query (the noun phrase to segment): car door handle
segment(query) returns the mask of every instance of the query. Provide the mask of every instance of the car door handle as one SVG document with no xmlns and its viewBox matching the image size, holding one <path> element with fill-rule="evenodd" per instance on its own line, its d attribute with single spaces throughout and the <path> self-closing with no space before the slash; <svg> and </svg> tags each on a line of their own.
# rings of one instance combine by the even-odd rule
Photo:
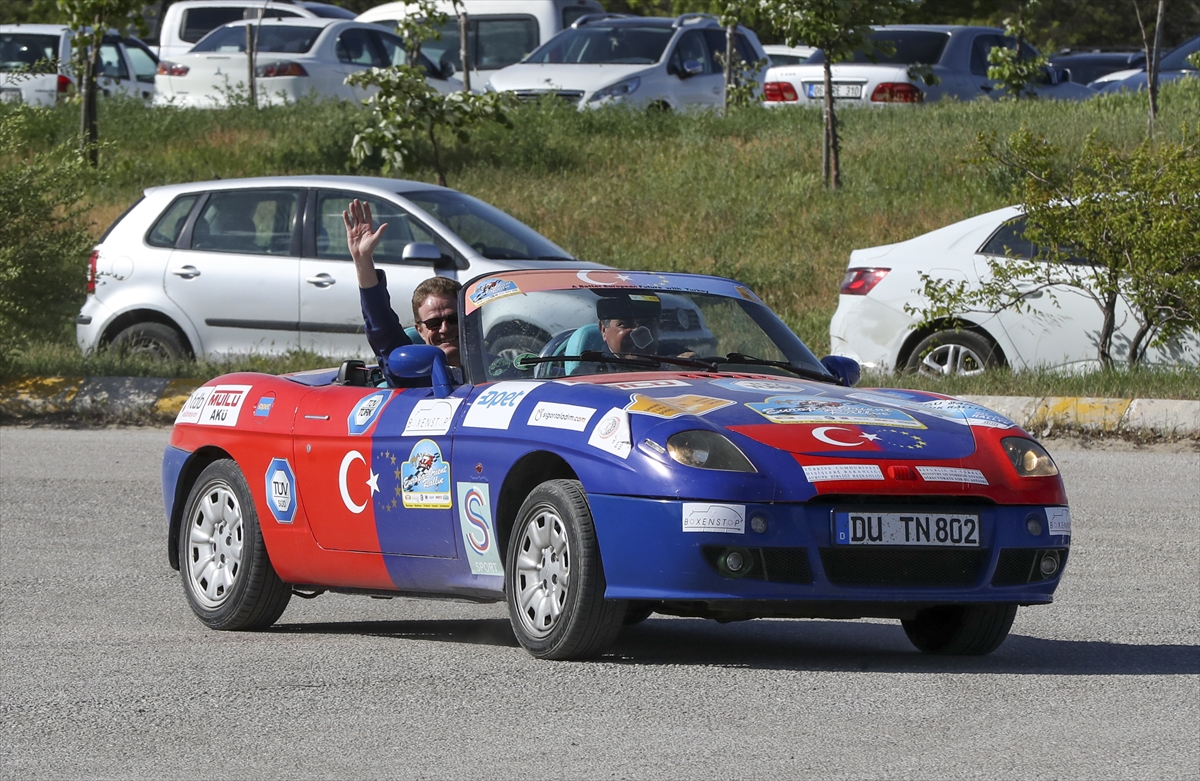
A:
<svg viewBox="0 0 1200 781">
<path fill-rule="evenodd" d="M 990 85 L 980 85 L 981 90 L 986 93 L 990 93 L 994 88 Z"/>
<path fill-rule="evenodd" d="M 320 288 L 326 288 L 335 284 L 336 280 L 330 275 L 326 273 L 322 273 L 315 276 L 307 278 L 306 282 Z"/>
<path fill-rule="evenodd" d="M 172 274 L 176 275 L 184 279 L 191 279 L 199 276 L 201 272 L 193 266 L 189 265 L 186 265 L 182 267 L 172 270 Z"/>
</svg>

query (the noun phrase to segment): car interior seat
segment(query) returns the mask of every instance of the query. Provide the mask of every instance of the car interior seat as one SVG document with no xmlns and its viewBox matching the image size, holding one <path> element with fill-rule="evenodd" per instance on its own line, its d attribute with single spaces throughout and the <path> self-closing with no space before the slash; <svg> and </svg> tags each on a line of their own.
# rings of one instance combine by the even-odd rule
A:
<svg viewBox="0 0 1200 781">
<path fill-rule="evenodd" d="M 214 233 L 215 247 L 232 251 L 253 251 L 257 249 L 257 228 L 251 216 L 243 211 L 236 211 L 231 208 L 218 215 L 218 228 Z"/>
<path fill-rule="evenodd" d="M 576 329 L 565 342 L 561 354 L 566 355 L 580 355 L 586 351 L 601 351 L 605 349 L 605 344 L 600 334 L 599 327 L 597 323 L 590 323 Z M 581 361 L 565 361 L 564 366 L 565 375 L 571 375 L 580 369 Z"/>
</svg>

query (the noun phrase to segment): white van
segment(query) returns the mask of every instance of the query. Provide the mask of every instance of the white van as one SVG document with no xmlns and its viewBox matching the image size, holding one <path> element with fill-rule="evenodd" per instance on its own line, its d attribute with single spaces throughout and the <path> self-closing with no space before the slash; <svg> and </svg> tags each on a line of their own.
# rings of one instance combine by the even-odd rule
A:
<svg viewBox="0 0 1200 781">
<path fill-rule="evenodd" d="M 481 91 L 494 71 L 517 62 L 582 16 L 604 12 L 598 0 L 460 0 L 468 15 L 468 39 L 472 90 Z M 439 0 L 437 9 L 451 17 L 442 29 L 440 39 L 423 43 L 422 52 L 435 62 L 448 61 L 454 65 L 456 72 L 461 72 L 460 39 L 454 4 L 446 0 Z M 412 6 L 403 1 L 386 3 L 368 10 L 357 17 L 359 21 L 373 22 L 393 27 L 408 14 Z"/>
<path fill-rule="evenodd" d="M 158 27 L 158 55 L 160 59 L 168 59 L 187 52 L 202 38 L 214 29 L 230 22 L 252 18 L 354 18 L 354 12 L 326 3 L 303 0 L 182 0 L 169 5 Z"/>
</svg>

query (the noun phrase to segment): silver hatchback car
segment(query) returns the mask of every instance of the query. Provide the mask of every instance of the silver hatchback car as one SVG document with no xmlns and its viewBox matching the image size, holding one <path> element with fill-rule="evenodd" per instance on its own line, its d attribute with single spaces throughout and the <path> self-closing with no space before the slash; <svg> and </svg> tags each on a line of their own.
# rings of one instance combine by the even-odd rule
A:
<svg viewBox="0 0 1200 781">
<path fill-rule="evenodd" d="M 369 202 L 376 220 L 389 224 L 374 259 L 386 271 L 389 294 L 402 323 L 412 325 L 411 298 L 414 288 L 426 278 L 440 274 L 464 282 L 476 276 L 524 268 L 581 267 L 579 259 L 493 205 L 454 190 L 418 182 L 369 177 L 297 176 L 201 182 L 151 188 L 108 229 L 90 257 L 88 296 L 77 319 L 77 342 L 85 352 L 110 344 L 175 359 L 190 356 L 218 359 L 234 354 L 279 354 L 299 349 L 337 358 L 370 358 L 365 337 L 355 270 L 347 248 L 342 212 L 352 198 Z M 492 353 L 508 357 L 537 351 L 579 313 L 551 311 L 524 312 L 502 299 L 488 305 L 486 341 Z M 667 339 L 672 331 L 707 332 L 699 312 L 664 306 L 662 332 Z M 584 268 L 607 268 L 598 264 L 582 264 Z"/>
</svg>

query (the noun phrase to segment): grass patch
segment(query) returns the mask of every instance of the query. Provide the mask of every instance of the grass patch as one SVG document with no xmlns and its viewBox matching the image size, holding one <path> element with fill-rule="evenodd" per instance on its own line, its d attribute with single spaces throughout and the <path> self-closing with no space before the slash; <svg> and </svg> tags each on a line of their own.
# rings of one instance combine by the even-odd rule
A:
<svg viewBox="0 0 1200 781">
<path fill-rule="evenodd" d="M 1070 153 L 1093 131 L 1119 147 L 1132 148 L 1145 137 L 1146 95 L 1107 96 L 1083 103 L 981 101 L 841 111 L 843 190 L 829 193 L 820 185 L 820 109 L 748 109 L 723 117 L 710 112 L 671 114 L 609 110 L 578 112 L 555 102 L 521 107 L 513 116 L 515 128 L 484 127 L 468 145 L 446 145 L 448 184 L 506 210 L 581 258 L 623 268 L 716 273 L 733 277 L 752 287 L 818 355 L 829 351 L 828 327 L 850 250 L 904 240 L 1009 203 L 1004 173 L 974 166 L 969 159 L 977 133 L 1010 134 L 1025 125 Z M 96 237 L 147 187 L 174 182 L 282 174 L 378 173 L 377 166 L 355 167 L 348 151 L 356 127 L 367 120 L 361 107 L 347 103 L 307 103 L 256 110 L 244 106 L 215 111 L 147 107 L 133 100 L 103 100 L 100 121 L 105 182 L 87 195 Z M 1200 398 L 1195 372 L 1183 372 L 1176 383 L 1150 371 L 1143 379 L 1107 381 L 1096 375 L 1025 374 L 986 380 L 991 388 L 964 387 L 946 392 L 1052 394 L 1071 387 L 1086 395 L 1151 395 Z M 54 353 L 43 345 L 31 350 L 9 372 L 143 375 L 161 368 L 104 363 L 115 359 Z M 1178 139 L 1182 124 L 1200 115 L 1200 78 L 1163 85 L 1158 136 Z M 36 113 L 25 140 L 30 148 L 46 148 L 77 133 L 77 108 L 67 105 Z M 339 360 L 300 355 L 277 364 L 250 357 L 246 366 L 270 366 L 270 372 L 335 364 Z M 173 367 L 171 376 L 202 376 L 210 370 L 201 365 Z M 412 177 L 432 182 L 436 175 L 427 154 Z M 24 109 L 0 103 L 0 112 Z"/>
<path fill-rule="evenodd" d="M 860 387 L 885 387 L 917 389 L 957 396 L 969 395 L 1099 397 L 1097 398 L 1200 399 L 1200 369 L 1195 368 L 1172 371 L 1147 368 L 1119 368 L 1078 374 L 1066 374 L 1049 370 L 1013 372 L 1007 369 L 992 371 L 976 377 L 925 377 L 914 374 L 882 375 L 865 373 L 859 383 Z"/>
</svg>

